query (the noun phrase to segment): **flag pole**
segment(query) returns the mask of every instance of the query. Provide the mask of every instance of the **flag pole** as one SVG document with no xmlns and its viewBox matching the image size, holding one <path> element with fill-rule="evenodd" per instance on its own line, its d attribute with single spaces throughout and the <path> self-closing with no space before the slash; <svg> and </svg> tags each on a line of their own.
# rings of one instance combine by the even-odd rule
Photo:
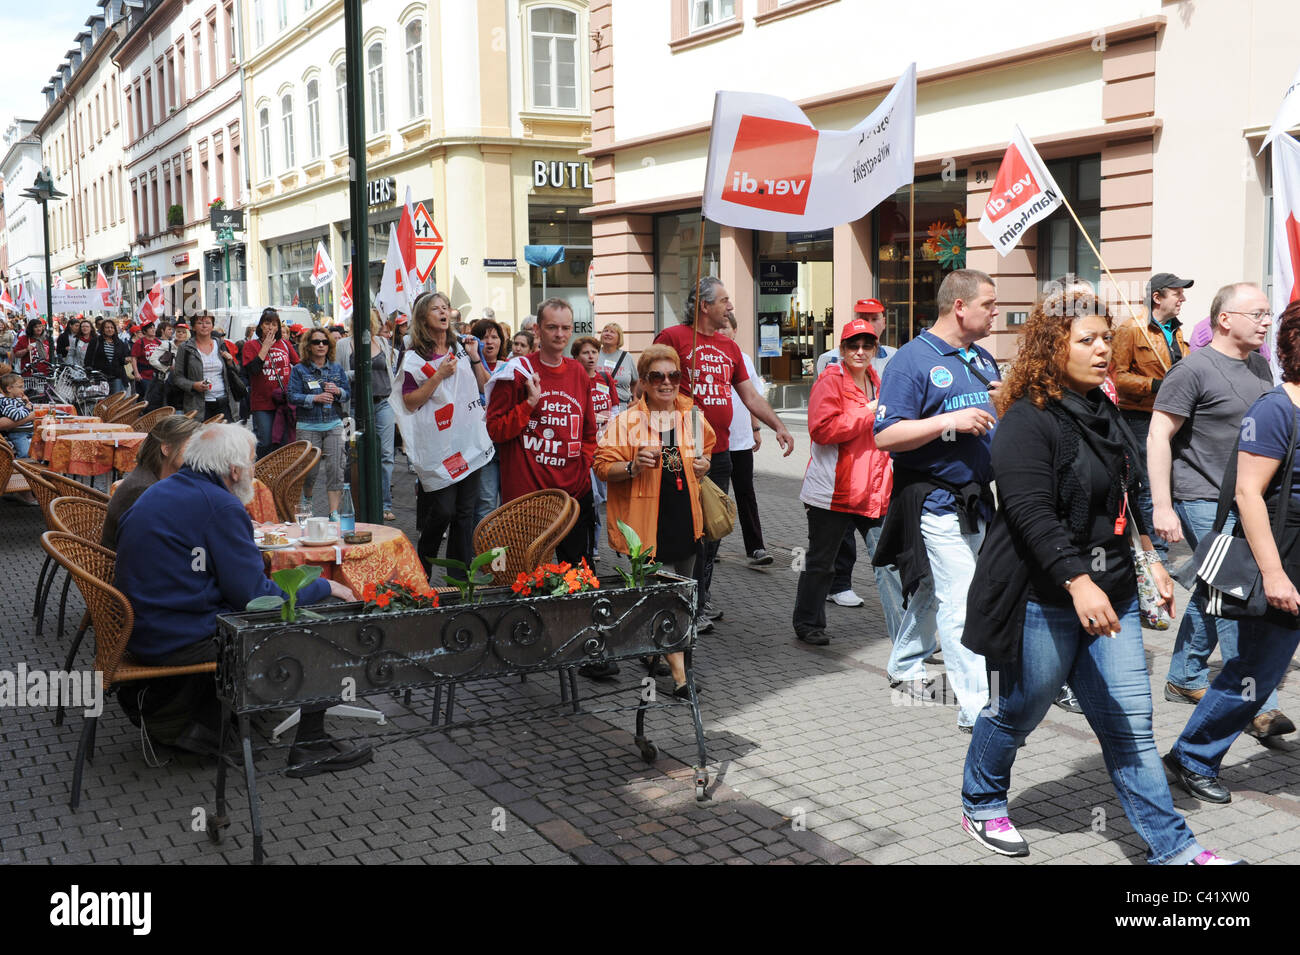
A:
<svg viewBox="0 0 1300 955">
<path fill-rule="evenodd" d="M 1120 288 L 1116 280 L 1102 257 L 1098 248 L 1093 242 L 1065 195 L 1062 193 L 1061 198 L 1065 207 L 1096 257 L 1115 290 L 1128 309 L 1135 324 L 1160 363 L 1163 371 L 1167 372 L 1170 368 L 1163 360 L 1147 332 L 1146 324 L 1142 322 L 1135 308 Z"/>
<path fill-rule="evenodd" d="M 914 327 L 915 315 L 915 301 L 916 291 L 914 281 L 914 273 L 916 241 L 914 199 L 915 175 L 915 169 L 913 175 L 913 180 L 909 185 L 909 247 L 908 251 L 909 317 L 909 329 L 908 340 L 914 337 L 916 331 Z"/>
<path fill-rule="evenodd" d="M 691 316 L 692 332 L 692 345 L 690 367 L 691 397 L 695 399 L 694 386 L 695 382 L 696 352 L 698 336 L 698 321 L 701 303 L 699 291 L 702 274 L 702 259 L 706 219 L 702 212 L 699 224 L 699 236 L 697 250 L 697 272 L 693 292 L 695 314 Z"/>
</svg>

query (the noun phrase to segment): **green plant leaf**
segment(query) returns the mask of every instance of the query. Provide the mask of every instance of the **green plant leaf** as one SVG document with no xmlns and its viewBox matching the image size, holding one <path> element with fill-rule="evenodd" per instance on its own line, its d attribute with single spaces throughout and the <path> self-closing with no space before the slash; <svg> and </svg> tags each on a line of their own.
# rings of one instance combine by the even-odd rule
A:
<svg viewBox="0 0 1300 955">
<path fill-rule="evenodd" d="M 446 569 L 459 571 L 465 573 L 468 569 L 464 562 L 457 560 L 438 558 L 431 558 L 429 562 L 434 565 L 442 567 Z"/>
<path fill-rule="evenodd" d="M 315 620 L 325 619 L 323 615 L 308 609 L 304 609 L 298 612 L 298 617 L 306 619 L 317 619 Z"/>
<path fill-rule="evenodd" d="M 281 606 L 284 602 L 283 598 L 277 595 L 265 595 L 256 598 L 248 602 L 245 609 L 250 612 L 279 610 Z"/>
<path fill-rule="evenodd" d="M 628 588 L 633 588 L 636 586 L 632 575 L 621 567 L 617 566 L 614 568 L 619 574 Z"/>
<path fill-rule="evenodd" d="M 473 559 L 468 568 L 470 572 L 474 572 L 495 560 L 499 552 L 504 552 L 505 548 L 495 548 L 478 555 Z"/>
<path fill-rule="evenodd" d="M 463 590 L 470 586 L 466 580 L 454 577 L 449 574 L 443 578 L 451 585 Z"/>
<path fill-rule="evenodd" d="M 620 520 L 616 522 L 628 545 L 630 555 L 634 548 L 639 555 L 642 543 L 637 532 L 624 522 Z"/>
</svg>

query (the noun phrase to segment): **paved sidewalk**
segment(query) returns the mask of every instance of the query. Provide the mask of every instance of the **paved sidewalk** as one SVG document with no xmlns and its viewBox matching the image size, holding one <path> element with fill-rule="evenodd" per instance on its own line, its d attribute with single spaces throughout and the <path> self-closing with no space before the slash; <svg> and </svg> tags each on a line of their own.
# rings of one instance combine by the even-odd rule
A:
<svg viewBox="0 0 1300 955">
<path fill-rule="evenodd" d="M 828 608 L 832 645 L 818 650 L 795 642 L 789 623 L 796 577 L 790 566 L 791 548 L 807 543 L 797 480 L 761 473 L 757 479 L 768 548 L 778 561 L 763 571 L 746 567 L 738 535 L 724 543 L 715 579 L 716 603 L 727 612 L 696 654 L 714 783 L 711 803 L 696 803 L 693 790 L 694 737 L 685 708 L 654 711 L 647 727 L 661 754 L 653 766 L 642 761 L 632 742 L 633 713 L 593 711 L 633 702 L 643 671 L 627 665 L 613 686 L 580 681 L 588 698 L 590 713 L 534 723 L 503 722 L 424 736 L 403 735 L 428 719 L 430 697 L 417 693 L 409 709 L 391 697 L 371 700 L 389 716 L 388 727 L 331 720 L 332 731 L 373 733 L 378 746 L 373 764 L 351 773 L 295 781 L 277 773 L 284 749 L 261 756 L 261 795 L 269 863 L 340 862 L 708 862 L 1142 863 L 1143 847 L 1121 812 L 1087 721 L 1053 708 L 1017 760 L 1010 812 L 1033 849 L 1026 861 L 991 856 L 968 839 L 958 827 L 960 772 L 968 738 L 956 731 L 955 707 L 895 705 L 882 669 L 889 653 L 868 566 L 859 563 L 854 587 L 868 602 L 862 609 Z M 9 709 L 0 715 L 0 862 L 248 862 L 251 845 L 242 776 L 231 777 L 231 825 L 220 847 L 192 828 L 198 810 L 212 811 L 213 765 L 194 757 L 159 751 L 167 766 L 151 769 L 142 756 L 139 737 L 114 700 L 107 702 L 79 811 L 67 809 L 72 760 L 83 719 L 76 713 L 58 728 L 49 709 Z M 1225 762 L 1224 779 L 1235 797 L 1229 806 L 1207 808 L 1176 791 L 1176 801 L 1205 845 L 1256 862 L 1300 862 L 1300 763 L 1292 743 L 1272 751 L 1243 736 Z M 38 638 L 29 614 L 40 558 L 40 512 L 0 502 L 0 670 L 56 668 L 66 650 L 51 620 Z M 559 701 L 553 676 L 520 683 L 492 681 L 458 693 L 458 714 L 475 718 Z M 1173 640 L 1172 632 L 1145 634 L 1155 696 L 1156 737 L 1162 752 L 1172 742 L 1192 708 L 1164 702 L 1159 693 Z M 413 494 L 400 457 L 395 477 L 400 527 L 412 533 Z M 1296 717 L 1300 703 L 1284 686 L 1282 707 Z M 75 626 L 82 607 L 74 588 L 68 613 Z"/>
</svg>

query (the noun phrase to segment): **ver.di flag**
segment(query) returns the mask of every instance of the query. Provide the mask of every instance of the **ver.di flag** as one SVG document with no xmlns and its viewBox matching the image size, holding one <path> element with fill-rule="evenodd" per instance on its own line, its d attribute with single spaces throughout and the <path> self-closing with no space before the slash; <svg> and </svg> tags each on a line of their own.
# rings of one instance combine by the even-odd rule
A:
<svg viewBox="0 0 1300 955">
<path fill-rule="evenodd" d="M 1270 351 L 1275 357 L 1278 353 L 1276 346 L 1277 318 L 1289 303 L 1300 299 L 1300 142 L 1291 136 L 1283 134 L 1273 141 L 1272 162 L 1273 196 L 1273 248 L 1271 304 L 1275 319 L 1269 334 Z"/>
<path fill-rule="evenodd" d="M 333 282 L 334 274 L 334 268 L 323 243 L 319 241 L 315 251 L 311 279 L 313 287 L 318 291 L 325 286 Z"/>
<path fill-rule="evenodd" d="M 409 274 L 406 270 L 398 239 L 396 224 L 390 224 L 390 238 L 379 290 L 375 297 L 375 303 L 387 314 L 398 312 L 409 315 L 411 311 L 411 300 L 409 296 Z"/>
<path fill-rule="evenodd" d="M 352 281 L 352 276 L 351 265 L 349 265 L 345 274 L 345 278 L 342 292 L 340 298 L 340 310 L 341 316 L 345 321 L 351 318 L 353 310 Z"/>
<path fill-rule="evenodd" d="M 1265 137 L 1257 154 L 1262 153 L 1265 148 L 1279 136 L 1285 134 L 1292 128 L 1300 125 L 1300 69 L 1296 73 L 1284 94 L 1280 105 L 1273 122 Z"/>
<path fill-rule="evenodd" d="M 702 210 L 705 218 L 722 225 L 770 231 L 821 230 L 859 219 L 913 178 L 916 77 L 915 63 L 910 65 L 878 108 L 849 131 L 817 130 L 802 110 L 788 99 L 757 93 L 722 91 L 716 93 Z"/>
<path fill-rule="evenodd" d="M 1003 257 L 1009 254 L 1029 227 L 1048 215 L 1063 203 L 1061 191 L 1032 144 L 1017 125 L 1011 142 L 1003 158 L 978 227 Z"/>
</svg>

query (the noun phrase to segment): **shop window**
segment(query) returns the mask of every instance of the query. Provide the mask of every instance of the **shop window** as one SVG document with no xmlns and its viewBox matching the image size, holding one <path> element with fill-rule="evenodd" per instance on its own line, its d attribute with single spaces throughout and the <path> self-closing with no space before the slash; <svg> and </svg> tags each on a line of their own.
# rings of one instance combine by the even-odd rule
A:
<svg viewBox="0 0 1300 955">
<path fill-rule="evenodd" d="M 1038 273 L 1040 284 L 1065 274 L 1072 274 L 1098 288 L 1101 275 L 1098 260 L 1066 209 L 1059 208 L 1037 225 Z M 1049 171 L 1073 207 L 1088 234 L 1097 242 L 1100 232 L 1100 156 L 1090 156 L 1047 162 Z"/>
<path fill-rule="evenodd" d="M 318 293 L 310 281 L 316 243 L 329 240 L 323 234 L 282 244 L 266 246 L 268 286 L 268 305 L 277 306 L 297 305 L 307 308 L 315 314 L 329 315 L 332 308 L 332 286 L 325 286 Z"/>
<path fill-rule="evenodd" d="M 655 220 L 655 309 L 656 331 L 681 323 L 685 315 L 686 298 L 698 275 L 718 277 L 721 248 L 720 227 L 715 223 L 703 220 L 698 210 L 657 216 Z M 701 226 L 703 230 L 702 263 L 700 258 Z"/>
<path fill-rule="evenodd" d="M 536 307 L 545 297 L 559 297 L 570 303 L 574 311 L 575 334 L 591 334 L 592 308 L 587 296 L 587 274 L 593 253 L 592 224 L 590 219 L 581 215 L 579 211 L 584 202 L 536 198 L 529 204 L 529 245 L 559 245 L 565 247 L 565 261 L 544 269 L 528 265 L 530 286 L 530 312 L 535 313 Z"/>
<path fill-rule="evenodd" d="M 758 347 L 761 373 L 772 381 L 785 382 L 810 381 L 815 377 L 815 359 L 833 346 L 836 321 L 833 309 L 833 242 L 831 229 L 813 232 L 756 232 Z"/>
<path fill-rule="evenodd" d="M 877 280 L 877 297 L 886 308 L 884 344 L 898 346 L 913 338 L 920 330 L 933 324 L 937 317 L 936 298 L 939 286 L 947 274 L 966 265 L 966 173 L 963 169 L 951 179 L 936 177 L 921 179 L 914 183 L 914 215 L 908 215 L 913 202 L 909 187 L 904 187 L 878 206 L 875 213 L 875 273 Z"/>
<path fill-rule="evenodd" d="M 535 108 L 578 109 L 577 64 L 577 13 L 557 7 L 539 7 L 529 11 L 529 27 L 533 104 Z"/>
</svg>

